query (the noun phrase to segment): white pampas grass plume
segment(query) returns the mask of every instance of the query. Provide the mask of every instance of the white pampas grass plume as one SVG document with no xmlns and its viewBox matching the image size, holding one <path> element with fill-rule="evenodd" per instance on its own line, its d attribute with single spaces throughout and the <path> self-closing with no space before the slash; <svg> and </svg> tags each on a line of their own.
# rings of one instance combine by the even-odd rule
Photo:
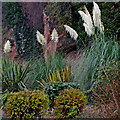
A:
<svg viewBox="0 0 120 120">
<path fill-rule="evenodd" d="M 37 36 L 37 40 L 40 44 L 45 45 L 46 43 L 46 41 L 43 35 L 38 31 L 37 30 L 36 38 Z"/>
<path fill-rule="evenodd" d="M 51 35 L 51 39 L 55 42 L 57 43 L 58 41 L 58 34 L 55 28 L 54 28 Z"/>
<path fill-rule="evenodd" d="M 103 23 L 100 23 L 100 31 L 103 35 L 104 29 Z"/>
<path fill-rule="evenodd" d="M 72 39 L 73 38 L 76 40 L 78 36 L 77 32 L 72 28 L 70 26 L 66 25 L 64 25 L 65 28 L 68 33 L 69 31 L 69 33 Z"/>
<path fill-rule="evenodd" d="M 91 14 L 90 16 L 90 14 L 85 5 L 84 7 L 86 15 L 88 15 L 92 22 Z"/>
<path fill-rule="evenodd" d="M 6 53 L 10 52 L 11 47 L 10 42 L 9 40 L 5 43 L 4 48 L 4 52 Z"/>
<path fill-rule="evenodd" d="M 90 36 L 94 34 L 93 30 L 92 32 L 91 30 L 87 24 L 85 23 L 83 23 L 83 25 L 85 28 L 86 33 Z"/>
<path fill-rule="evenodd" d="M 99 29 L 102 34 L 104 30 L 104 27 L 101 21 L 101 12 L 98 5 L 96 5 L 98 4 L 93 1 L 93 6 L 94 4 L 93 9 L 93 16 L 94 26 L 97 27 L 99 28 L 97 29 Z"/>
<path fill-rule="evenodd" d="M 78 11 L 78 12 L 81 16 L 83 20 L 86 24 L 88 23 L 88 19 L 89 19 L 88 15 L 86 14 L 82 11 Z"/>
<path fill-rule="evenodd" d="M 82 11 L 78 11 L 78 12 L 81 16 L 84 21 L 85 24 L 83 24 L 85 28 L 85 30 L 90 37 L 93 33 L 94 35 L 94 29 L 91 16 L 90 15 L 86 7 L 84 5 L 86 14 Z M 89 30 L 88 31 L 88 29 L 89 29 Z M 89 31 L 90 31 L 90 32 L 89 33 Z"/>
<path fill-rule="evenodd" d="M 94 26 L 99 28 L 99 27 L 101 20 L 101 12 L 98 5 L 93 1 L 93 6 L 94 4 L 93 9 L 93 16 Z"/>
</svg>

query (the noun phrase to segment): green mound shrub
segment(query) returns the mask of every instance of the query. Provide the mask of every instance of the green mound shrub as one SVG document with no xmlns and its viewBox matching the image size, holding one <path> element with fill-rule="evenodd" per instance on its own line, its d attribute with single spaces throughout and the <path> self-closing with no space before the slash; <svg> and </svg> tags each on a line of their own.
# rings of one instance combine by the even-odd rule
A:
<svg viewBox="0 0 120 120">
<path fill-rule="evenodd" d="M 75 116 L 79 114 L 83 109 L 85 107 L 83 106 L 87 104 L 87 100 L 83 93 L 84 92 L 79 91 L 81 90 L 75 89 L 65 89 L 65 90 L 60 92 L 58 97 L 56 97 L 54 108 L 55 116 L 58 118 L 75 118 Z"/>
<path fill-rule="evenodd" d="M 2 105 L 1 109 L 3 109 L 7 101 L 7 100 L 9 97 L 11 93 L 4 93 L 6 94 L 2 94 L 2 96 L 1 101 Z"/>
<path fill-rule="evenodd" d="M 12 94 L 7 100 L 7 103 L 5 105 L 5 110 L 9 116 L 9 117 L 13 119 L 19 118 L 20 119 L 25 118 L 29 119 L 27 118 L 41 117 L 42 114 L 44 114 L 49 106 L 49 99 L 47 95 L 42 91 L 43 92 L 39 91 L 25 91 L 27 92 L 22 91 L 21 92 L 17 92 Z"/>
<path fill-rule="evenodd" d="M 50 103 L 49 107 L 52 108 L 53 108 L 54 104 L 54 100 L 56 96 L 58 96 L 60 91 L 66 89 L 73 88 L 80 89 L 80 84 L 72 83 L 73 82 L 68 83 L 65 83 L 60 81 L 55 81 L 47 83 L 44 89 L 46 94 L 48 94 L 50 102 Z"/>
</svg>

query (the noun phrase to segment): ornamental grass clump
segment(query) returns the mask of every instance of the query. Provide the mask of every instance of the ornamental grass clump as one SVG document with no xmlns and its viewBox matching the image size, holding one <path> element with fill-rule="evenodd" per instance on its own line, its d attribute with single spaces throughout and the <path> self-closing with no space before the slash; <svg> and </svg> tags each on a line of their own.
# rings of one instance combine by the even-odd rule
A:
<svg viewBox="0 0 120 120">
<path fill-rule="evenodd" d="M 39 91 L 25 91 L 27 92 L 21 91 L 23 92 L 18 92 L 11 94 L 9 98 L 7 99 L 7 103 L 5 105 L 5 110 L 7 114 L 8 114 L 11 119 L 20 119 L 24 118 L 26 119 L 38 117 L 41 117 L 41 115 L 45 114 L 49 106 L 49 99 L 47 95 L 43 92 Z"/>
<path fill-rule="evenodd" d="M 40 83 L 40 88 L 44 89 L 47 83 L 51 82 L 51 83 L 55 81 L 66 82 L 71 82 L 71 76 L 72 78 L 71 73 L 71 68 L 70 68 L 66 65 L 64 69 L 63 68 L 61 72 L 58 67 L 57 69 L 56 67 L 56 71 L 51 73 L 50 71 L 49 74 L 46 80 L 45 78 L 43 81 L 43 79 L 40 81 L 37 82 Z"/>
<path fill-rule="evenodd" d="M 63 91 L 61 91 L 58 97 L 56 97 L 54 109 L 55 115 L 57 118 L 74 118 L 80 113 L 81 113 L 84 107 L 85 104 L 86 106 L 87 102 L 86 96 L 84 96 L 83 92 L 79 91 L 81 90 L 75 89 L 66 89 Z"/>
</svg>

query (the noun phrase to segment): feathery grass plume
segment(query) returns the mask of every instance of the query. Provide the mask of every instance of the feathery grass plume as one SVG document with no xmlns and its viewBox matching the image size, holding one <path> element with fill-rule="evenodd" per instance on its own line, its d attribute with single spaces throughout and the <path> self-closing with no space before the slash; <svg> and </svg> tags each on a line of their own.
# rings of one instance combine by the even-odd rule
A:
<svg viewBox="0 0 120 120">
<path fill-rule="evenodd" d="M 83 25 L 85 28 L 86 33 L 90 36 L 93 34 L 93 30 L 92 32 L 90 28 L 89 30 L 89 26 L 85 23 L 83 23 Z"/>
<path fill-rule="evenodd" d="M 93 9 L 93 16 L 94 26 L 99 28 L 100 23 L 101 19 L 101 13 L 98 5 L 93 1 L 93 6 L 94 4 Z"/>
<path fill-rule="evenodd" d="M 6 53 L 10 52 L 11 47 L 10 42 L 9 40 L 5 43 L 4 48 L 4 52 Z"/>
<path fill-rule="evenodd" d="M 86 15 L 88 15 L 92 22 L 92 18 L 90 14 L 85 5 L 84 6 L 84 7 Z"/>
<path fill-rule="evenodd" d="M 69 31 L 69 33 L 72 39 L 73 38 L 76 40 L 78 36 L 77 32 L 72 28 L 70 26 L 66 25 L 64 25 L 65 28 L 68 33 Z"/>
<path fill-rule="evenodd" d="M 87 9 L 84 5 L 84 8 L 85 8 L 85 13 L 83 11 L 78 11 L 79 14 L 80 14 L 85 23 L 85 24 L 83 24 L 85 28 L 85 30 L 90 37 L 92 35 L 94 34 L 94 27 L 93 27 L 92 19 Z M 85 13 L 87 13 L 85 14 Z M 88 29 L 89 29 L 89 30 Z M 89 32 L 90 31 L 90 32 Z M 89 32 L 89 33 L 88 32 Z"/>
<path fill-rule="evenodd" d="M 103 33 L 104 31 L 104 27 L 102 21 L 100 24 L 100 32 Z"/>
<path fill-rule="evenodd" d="M 87 25 L 89 17 L 89 16 L 82 11 L 78 11 L 78 12 L 81 16 L 83 20 Z"/>
<path fill-rule="evenodd" d="M 51 39 L 55 42 L 57 43 L 58 41 L 58 34 L 55 28 L 54 28 L 51 35 Z"/>
<path fill-rule="evenodd" d="M 98 4 L 93 1 L 93 6 L 94 4 L 93 11 L 93 16 L 94 26 L 97 27 L 99 28 L 97 29 L 99 29 L 102 34 L 104 30 L 104 27 L 101 21 L 101 12 L 98 5 L 96 5 Z"/>
<path fill-rule="evenodd" d="M 37 36 L 37 40 L 40 44 L 45 45 L 47 43 L 46 40 L 42 34 L 38 31 L 37 30 L 36 38 Z"/>
</svg>

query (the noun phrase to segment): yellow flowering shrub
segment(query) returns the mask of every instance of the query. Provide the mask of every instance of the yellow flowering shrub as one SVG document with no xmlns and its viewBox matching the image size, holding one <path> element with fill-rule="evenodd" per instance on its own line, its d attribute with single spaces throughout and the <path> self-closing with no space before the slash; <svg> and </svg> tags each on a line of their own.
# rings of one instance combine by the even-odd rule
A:
<svg viewBox="0 0 120 120">
<path fill-rule="evenodd" d="M 16 119 L 28 118 L 41 117 L 42 114 L 46 113 L 47 108 L 48 110 L 49 104 L 49 99 L 47 95 L 42 91 L 21 91 L 23 92 L 18 92 L 11 94 L 9 98 L 7 99 L 7 103 L 5 105 L 5 110 L 7 114 L 8 114 L 10 118 L 14 119 L 18 118 Z"/>
<path fill-rule="evenodd" d="M 66 89 L 60 92 L 59 96 L 56 97 L 54 108 L 55 116 L 58 118 L 75 118 L 77 114 L 78 115 L 83 109 L 85 104 L 86 106 L 87 102 L 86 96 L 84 96 L 83 92 L 82 92 L 78 89 L 74 89 L 70 88 L 72 89 Z"/>
</svg>

